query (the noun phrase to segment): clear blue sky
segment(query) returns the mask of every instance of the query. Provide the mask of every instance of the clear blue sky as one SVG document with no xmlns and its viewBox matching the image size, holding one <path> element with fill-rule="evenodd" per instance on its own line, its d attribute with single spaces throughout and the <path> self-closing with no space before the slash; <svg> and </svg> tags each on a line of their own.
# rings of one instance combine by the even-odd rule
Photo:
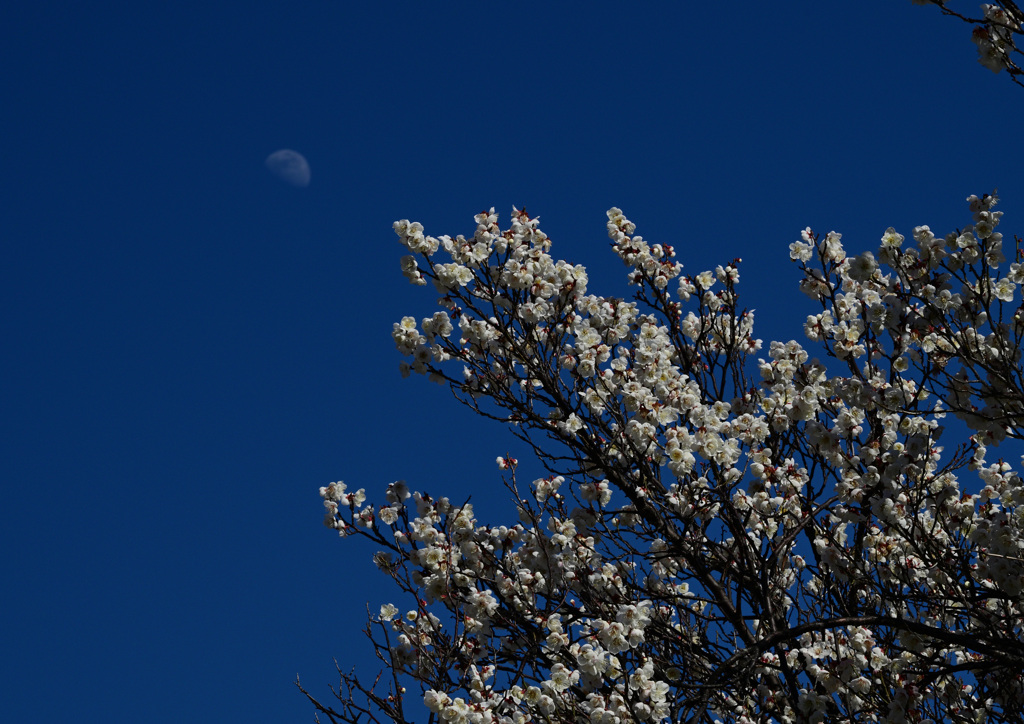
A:
<svg viewBox="0 0 1024 724">
<path fill-rule="evenodd" d="M 742 255 L 743 286 L 765 337 L 795 337 L 811 305 L 798 294 L 786 249 L 804 226 L 841 231 L 851 248 L 872 248 L 889 224 L 905 232 L 924 222 L 943 233 L 968 220 L 963 198 L 1000 188 L 1007 232 L 1024 230 L 1024 181 L 1019 134 L 1024 92 L 978 65 L 966 26 L 908 2 L 570 3 L 100 2 L 32 0 L 5 9 L 0 41 L 0 220 L 2 518 L 0 719 L 10 722 L 312 722 L 311 708 L 291 685 L 296 674 L 322 694 L 335 679 L 332 662 L 367 663 L 361 627 L 367 600 L 375 610 L 389 596 L 366 548 L 323 529 L 317 487 L 340 478 L 373 494 L 398 477 L 435 495 L 472 496 L 483 517 L 509 519 L 493 458 L 522 451 L 501 428 L 478 422 L 439 386 L 401 377 L 389 329 L 405 313 L 423 317 L 434 311 L 434 294 L 401 278 L 392 220 L 419 219 L 434 234 L 472 232 L 472 214 L 494 205 L 506 220 L 513 203 L 540 217 L 558 256 L 589 266 L 595 293 L 624 294 L 623 269 L 606 247 L 604 210 L 620 205 L 646 238 L 674 244 L 693 273 Z M 313 179 L 307 188 L 288 187 L 263 166 L 265 156 L 290 147 L 308 157 Z"/>
</svg>

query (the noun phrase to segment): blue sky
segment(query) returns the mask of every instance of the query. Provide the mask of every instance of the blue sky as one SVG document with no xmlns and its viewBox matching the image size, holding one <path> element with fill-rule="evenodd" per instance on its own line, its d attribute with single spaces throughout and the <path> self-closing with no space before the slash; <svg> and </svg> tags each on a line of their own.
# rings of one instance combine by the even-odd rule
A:
<svg viewBox="0 0 1024 724">
<path fill-rule="evenodd" d="M 400 378 L 390 325 L 405 314 L 423 317 L 435 310 L 433 292 L 406 284 L 392 221 L 418 219 L 433 234 L 472 232 L 472 214 L 494 205 L 506 221 L 513 204 L 539 215 L 559 257 L 589 266 L 594 293 L 625 294 L 623 268 L 606 247 L 604 210 L 619 205 L 648 239 L 673 244 L 692 273 L 742 256 L 743 288 L 765 339 L 796 337 L 811 304 L 798 294 L 787 247 L 803 227 L 837 229 L 853 249 L 873 248 L 887 225 L 906 232 L 924 222 L 941 234 L 968 221 L 964 197 L 999 187 L 1007 233 L 1024 223 L 1024 177 L 1015 131 L 1024 108 L 1024 92 L 978 65 L 966 26 L 908 2 L 570 3 L 120 2 L 33 2 L 6 9 L 0 56 L 2 179 L 2 386 L 3 504 L 0 680 L 4 721 L 312 722 L 311 708 L 292 686 L 296 675 L 321 694 L 335 681 L 333 660 L 372 667 L 360 631 L 367 602 L 375 609 L 390 596 L 365 547 L 323 529 L 317 487 L 340 478 L 373 494 L 398 477 L 435 495 L 472 496 L 480 514 L 496 522 L 510 518 L 493 458 L 524 452 L 500 427 L 479 422 L 436 384 Z M 289 187 L 263 167 L 265 156 L 283 147 L 304 153 L 313 171 L 308 188 Z"/>
</svg>

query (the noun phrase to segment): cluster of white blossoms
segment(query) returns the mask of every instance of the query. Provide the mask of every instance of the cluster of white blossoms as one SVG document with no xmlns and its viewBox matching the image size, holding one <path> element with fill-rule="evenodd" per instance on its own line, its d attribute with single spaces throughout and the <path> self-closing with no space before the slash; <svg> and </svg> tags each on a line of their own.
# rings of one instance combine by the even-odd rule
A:
<svg viewBox="0 0 1024 724">
<path fill-rule="evenodd" d="M 937 5 L 946 14 L 954 16 L 973 25 L 971 37 L 977 48 L 981 64 L 995 73 L 1006 70 L 1015 78 L 1023 72 L 1013 57 L 1013 53 L 1020 53 L 1015 36 L 1024 34 L 1024 13 L 1014 1 L 979 5 L 982 12 L 981 17 L 968 17 L 953 9 L 949 0 L 910 0 L 916 5 Z"/>
<path fill-rule="evenodd" d="M 402 271 L 414 284 L 433 282 L 443 311 L 395 323 L 393 335 L 410 371 L 447 383 L 460 401 L 509 425 L 552 473 L 521 487 L 516 459 L 498 458 L 499 473 L 515 499 L 517 522 L 494 526 L 478 521 L 472 506 L 391 485 L 380 505 L 336 482 L 322 489 L 329 527 L 372 540 L 380 549 L 374 559 L 412 602 L 404 611 L 389 602 L 371 625 L 371 639 L 395 676 L 387 695 L 347 674 L 340 720 L 352 721 L 373 708 L 400 722 L 407 683 L 414 682 L 426 707 L 443 722 L 789 722 L 1019 721 L 1024 705 L 1024 487 L 1013 459 L 990 460 L 992 450 L 1010 451 L 1024 436 L 1022 262 L 1019 244 L 1005 249 L 994 195 L 968 198 L 972 223 L 940 238 L 924 225 L 905 236 L 889 228 L 870 252 L 848 255 L 840 234 L 806 231 L 789 248 L 815 309 L 804 325 L 810 348 L 792 339 L 762 346 L 738 294 L 740 260 L 688 277 L 670 245 L 644 240 L 619 208 L 608 211 L 608 234 L 635 293 L 632 300 L 589 294 L 585 268 L 555 259 L 537 220 L 514 208 L 510 228 L 502 230 L 493 209 L 478 215 L 472 237 L 430 237 L 418 223 L 396 222 L 394 230 L 411 255 L 402 260 Z M 944 424 L 962 432 L 947 454 L 943 446 Z"/>
<path fill-rule="evenodd" d="M 972 38 L 978 49 L 980 63 L 995 73 L 1012 67 L 1010 52 L 1015 49 L 1014 33 L 1020 33 L 1022 27 L 1019 20 L 1015 21 L 1011 15 L 1003 8 L 993 4 L 982 4 L 985 24 L 975 27 L 972 33 Z"/>
</svg>

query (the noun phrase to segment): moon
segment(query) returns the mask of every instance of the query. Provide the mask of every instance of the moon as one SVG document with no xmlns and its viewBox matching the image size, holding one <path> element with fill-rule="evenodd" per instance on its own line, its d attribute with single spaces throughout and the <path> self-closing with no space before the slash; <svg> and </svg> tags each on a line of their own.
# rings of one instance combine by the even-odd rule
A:
<svg viewBox="0 0 1024 724">
<path fill-rule="evenodd" d="M 270 154 L 265 160 L 265 164 L 268 169 L 284 181 L 295 187 L 307 187 L 310 181 L 310 167 L 304 156 L 296 151 L 288 149 L 282 149 Z"/>
</svg>

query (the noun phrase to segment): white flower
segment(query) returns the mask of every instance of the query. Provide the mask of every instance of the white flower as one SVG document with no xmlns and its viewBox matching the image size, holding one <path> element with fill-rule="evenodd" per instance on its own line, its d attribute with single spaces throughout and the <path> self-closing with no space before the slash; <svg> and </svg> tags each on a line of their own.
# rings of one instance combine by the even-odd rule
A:
<svg viewBox="0 0 1024 724">
<path fill-rule="evenodd" d="M 889 227 L 882 236 L 881 241 L 882 247 L 885 248 L 897 249 L 901 247 L 904 240 L 904 236 L 896 232 L 893 227 Z"/>
<path fill-rule="evenodd" d="M 716 278 L 712 271 L 704 271 L 699 273 L 694 280 L 695 285 L 702 290 L 709 290 L 716 280 Z"/>
<path fill-rule="evenodd" d="M 994 293 L 997 299 L 1004 302 L 1012 302 L 1016 286 L 1009 278 L 1005 277 L 997 280 L 993 286 Z"/>
<path fill-rule="evenodd" d="M 848 273 L 850 278 L 856 281 L 867 281 L 872 275 L 877 268 L 874 256 L 871 252 L 864 252 L 864 253 L 849 260 Z"/>
</svg>

